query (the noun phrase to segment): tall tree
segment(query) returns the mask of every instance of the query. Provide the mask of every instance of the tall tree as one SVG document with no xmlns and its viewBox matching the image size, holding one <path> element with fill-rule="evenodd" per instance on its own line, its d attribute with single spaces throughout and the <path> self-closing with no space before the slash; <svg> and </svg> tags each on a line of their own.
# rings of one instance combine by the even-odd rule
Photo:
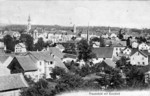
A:
<svg viewBox="0 0 150 96">
<path fill-rule="evenodd" d="M 105 42 L 104 38 L 100 37 L 100 47 L 105 47 Z"/>
<path fill-rule="evenodd" d="M 33 49 L 40 51 L 44 48 L 46 44 L 43 40 L 43 38 L 39 38 L 37 43 L 35 44 L 35 48 Z"/>
<path fill-rule="evenodd" d="M 78 60 L 84 60 L 82 61 L 87 62 L 95 56 L 93 52 L 92 51 L 92 46 L 91 48 L 90 44 L 88 44 L 87 40 L 82 39 L 82 40 L 77 43 L 77 50 Z"/>
<path fill-rule="evenodd" d="M 4 35 L 4 43 L 6 47 L 6 52 L 9 53 L 14 51 L 14 49 L 15 43 L 13 39 L 10 35 L 6 35 L 5 37 Z"/>
<path fill-rule="evenodd" d="M 22 41 L 20 42 L 25 42 L 26 46 L 27 46 L 27 50 L 30 51 L 34 50 L 33 49 L 33 37 L 31 35 L 27 34 L 21 34 L 20 40 Z"/>
</svg>

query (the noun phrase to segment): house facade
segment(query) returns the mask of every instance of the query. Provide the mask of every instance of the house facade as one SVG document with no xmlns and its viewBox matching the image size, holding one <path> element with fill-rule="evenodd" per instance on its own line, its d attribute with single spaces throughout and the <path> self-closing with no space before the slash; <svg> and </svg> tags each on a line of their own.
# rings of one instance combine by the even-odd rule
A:
<svg viewBox="0 0 150 96">
<path fill-rule="evenodd" d="M 148 56 L 149 53 L 148 52 L 140 51 L 139 50 L 131 54 L 130 59 L 130 63 L 133 65 L 144 66 L 148 65 L 149 61 L 149 54 Z"/>
<path fill-rule="evenodd" d="M 23 43 L 19 43 L 15 45 L 15 53 L 20 53 L 27 52 L 26 45 Z"/>
<path fill-rule="evenodd" d="M 138 49 L 141 50 L 149 50 L 150 49 L 150 45 L 149 47 L 146 43 L 141 43 L 140 45 L 139 43 Z"/>
</svg>

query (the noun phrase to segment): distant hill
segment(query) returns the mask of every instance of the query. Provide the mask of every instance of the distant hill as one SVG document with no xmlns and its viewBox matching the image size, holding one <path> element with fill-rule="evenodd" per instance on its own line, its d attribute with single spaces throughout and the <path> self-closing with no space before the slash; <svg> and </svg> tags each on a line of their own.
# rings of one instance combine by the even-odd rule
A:
<svg viewBox="0 0 150 96">
<path fill-rule="evenodd" d="M 118 31 L 123 28 L 118 27 L 114 27 L 102 26 L 88 26 L 90 27 L 86 26 L 77 26 L 77 28 L 76 26 L 77 30 L 82 31 L 89 30 L 91 32 L 108 32 L 109 28 L 110 28 L 112 32 L 120 32 Z M 66 26 L 52 25 L 32 25 L 32 29 L 39 28 L 45 29 L 45 30 L 49 31 L 53 29 L 56 30 L 64 30 L 68 31 L 73 30 L 73 26 Z M 27 26 L 28 25 L 14 25 L 16 24 L 10 25 L 6 25 L 2 24 L 2 26 L 0 23 L 0 28 L 4 30 L 6 30 L 19 31 L 26 30 Z M 141 29 L 131 28 L 133 29 L 129 28 L 125 28 L 131 30 L 131 32 L 138 32 L 138 33 L 142 31 Z M 150 29 L 144 29 L 145 31 L 143 32 L 150 32 Z"/>
</svg>

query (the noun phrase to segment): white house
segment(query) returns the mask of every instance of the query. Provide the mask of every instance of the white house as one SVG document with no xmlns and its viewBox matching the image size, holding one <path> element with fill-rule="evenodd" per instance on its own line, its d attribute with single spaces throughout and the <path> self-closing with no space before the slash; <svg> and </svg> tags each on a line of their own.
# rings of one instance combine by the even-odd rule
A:
<svg viewBox="0 0 150 96">
<path fill-rule="evenodd" d="M 46 52 L 31 52 L 27 55 L 31 56 L 29 57 L 33 59 L 31 60 L 35 60 L 33 61 L 35 62 L 38 69 L 38 79 L 39 79 L 45 76 L 45 78 L 50 78 L 50 73 L 51 73 L 53 68 L 56 67 L 54 65 L 55 61 L 54 63 L 54 58 L 52 56 L 51 57 L 49 53 L 45 51 Z"/>
<path fill-rule="evenodd" d="M 145 66 L 149 64 L 149 52 L 148 51 L 144 51 L 138 50 L 134 52 L 133 52 L 130 57 L 130 62 L 132 65 Z"/>
<path fill-rule="evenodd" d="M 65 50 L 64 46 L 60 44 L 57 44 L 56 47 L 57 48 L 62 52 Z"/>
<path fill-rule="evenodd" d="M 124 48 L 125 50 L 126 45 L 126 41 L 117 41 L 113 43 L 112 42 L 112 47 L 114 47 L 114 51 L 113 54 L 114 52 L 113 56 L 117 56 L 115 57 L 119 56 L 119 55 Z"/>
<path fill-rule="evenodd" d="M 67 69 L 63 63 L 61 57 L 60 59 L 61 55 L 60 57 L 52 53 L 50 52 L 52 51 L 46 51 L 42 52 L 31 52 L 28 54 L 32 59 L 32 61 L 33 59 L 35 63 L 36 61 L 36 65 L 38 69 L 38 75 L 39 73 L 38 78 L 40 78 L 44 77 L 48 79 L 49 78 L 51 78 L 50 73 L 52 73 L 52 69 L 56 67 L 57 66 L 65 69 L 66 70 Z"/>
<path fill-rule="evenodd" d="M 128 55 L 130 55 L 132 51 L 132 49 L 128 47 L 126 47 L 123 51 L 122 49 L 122 53 Z"/>
<path fill-rule="evenodd" d="M 113 38 L 117 38 L 117 35 L 114 33 L 113 33 L 108 37 Z"/>
<path fill-rule="evenodd" d="M 132 42 L 132 48 L 138 48 L 138 45 L 140 45 L 136 42 Z"/>
<path fill-rule="evenodd" d="M 150 49 L 150 45 L 149 47 L 146 43 L 141 43 L 140 45 L 139 43 L 138 49 L 141 50 L 149 50 Z"/>
<path fill-rule="evenodd" d="M 19 43 L 15 45 L 15 53 L 20 53 L 27 52 L 26 47 L 27 46 L 23 43 Z"/>
</svg>

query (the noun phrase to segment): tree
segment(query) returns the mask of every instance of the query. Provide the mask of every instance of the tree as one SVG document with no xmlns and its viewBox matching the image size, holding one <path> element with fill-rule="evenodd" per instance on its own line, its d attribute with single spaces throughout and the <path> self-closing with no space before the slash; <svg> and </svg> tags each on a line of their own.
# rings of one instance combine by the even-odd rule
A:
<svg viewBox="0 0 150 96">
<path fill-rule="evenodd" d="M 28 88 L 22 90 L 21 92 L 21 96 L 49 96 L 49 93 L 45 90 L 48 90 L 48 81 L 44 80 L 45 79 L 40 79 L 39 81 L 35 83 L 31 86 Z"/>
<path fill-rule="evenodd" d="M 77 43 L 77 50 L 78 60 L 83 60 L 85 62 L 89 62 L 89 60 L 93 58 L 95 56 L 93 52 L 92 51 L 92 47 L 88 44 L 87 40 L 82 39 L 82 40 Z"/>
<path fill-rule="evenodd" d="M 9 53 L 14 51 L 15 43 L 13 39 L 10 35 L 6 35 L 5 37 L 4 35 L 4 43 L 6 46 L 6 52 Z"/>
<path fill-rule="evenodd" d="M 122 30 L 121 28 L 119 31 L 118 37 L 119 39 L 123 39 Z"/>
<path fill-rule="evenodd" d="M 52 69 L 52 73 L 50 73 L 50 74 L 53 79 L 57 79 L 56 76 L 64 76 L 62 75 L 66 74 L 66 72 L 63 68 L 57 67 L 56 67 Z"/>
<path fill-rule="evenodd" d="M 145 81 L 145 76 L 143 72 L 139 70 L 141 69 L 138 68 L 138 66 L 134 66 L 130 65 L 132 66 L 126 66 L 126 68 L 123 68 L 127 70 L 124 70 L 124 72 L 126 76 L 127 80 L 126 78 L 127 84 L 127 86 L 130 88 L 135 88 L 133 89 L 137 88 L 136 89 L 144 87 Z"/>
<path fill-rule="evenodd" d="M 100 37 L 100 47 L 105 47 L 105 43 L 104 38 Z"/>
<path fill-rule="evenodd" d="M 127 58 L 123 56 L 124 57 L 119 58 L 121 59 L 116 62 L 116 66 L 117 68 L 121 68 L 126 66 L 126 62 Z"/>
<path fill-rule="evenodd" d="M 44 48 L 46 44 L 43 40 L 43 38 L 39 38 L 37 44 L 36 42 L 34 50 L 36 50 L 40 51 Z"/>
<path fill-rule="evenodd" d="M 56 90 L 57 92 L 58 93 L 66 91 L 70 91 L 75 90 L 80 88 L 84 81 L 83 81 L 82 77 L 76 74 L 68 73 L 64 74 L 64 75 L 60 77 L 61 78 L 57 80 Z"/>
<path fill-rule="evenodd" d="M 27 34 L 21 34 L 20 40 L 21 42 L 25 42 L 26 47 L 27 45 L 27 50 L 30 51 L 34 50 L 33 49 L 33 37 L 31 35 Z"/>
</svg>

